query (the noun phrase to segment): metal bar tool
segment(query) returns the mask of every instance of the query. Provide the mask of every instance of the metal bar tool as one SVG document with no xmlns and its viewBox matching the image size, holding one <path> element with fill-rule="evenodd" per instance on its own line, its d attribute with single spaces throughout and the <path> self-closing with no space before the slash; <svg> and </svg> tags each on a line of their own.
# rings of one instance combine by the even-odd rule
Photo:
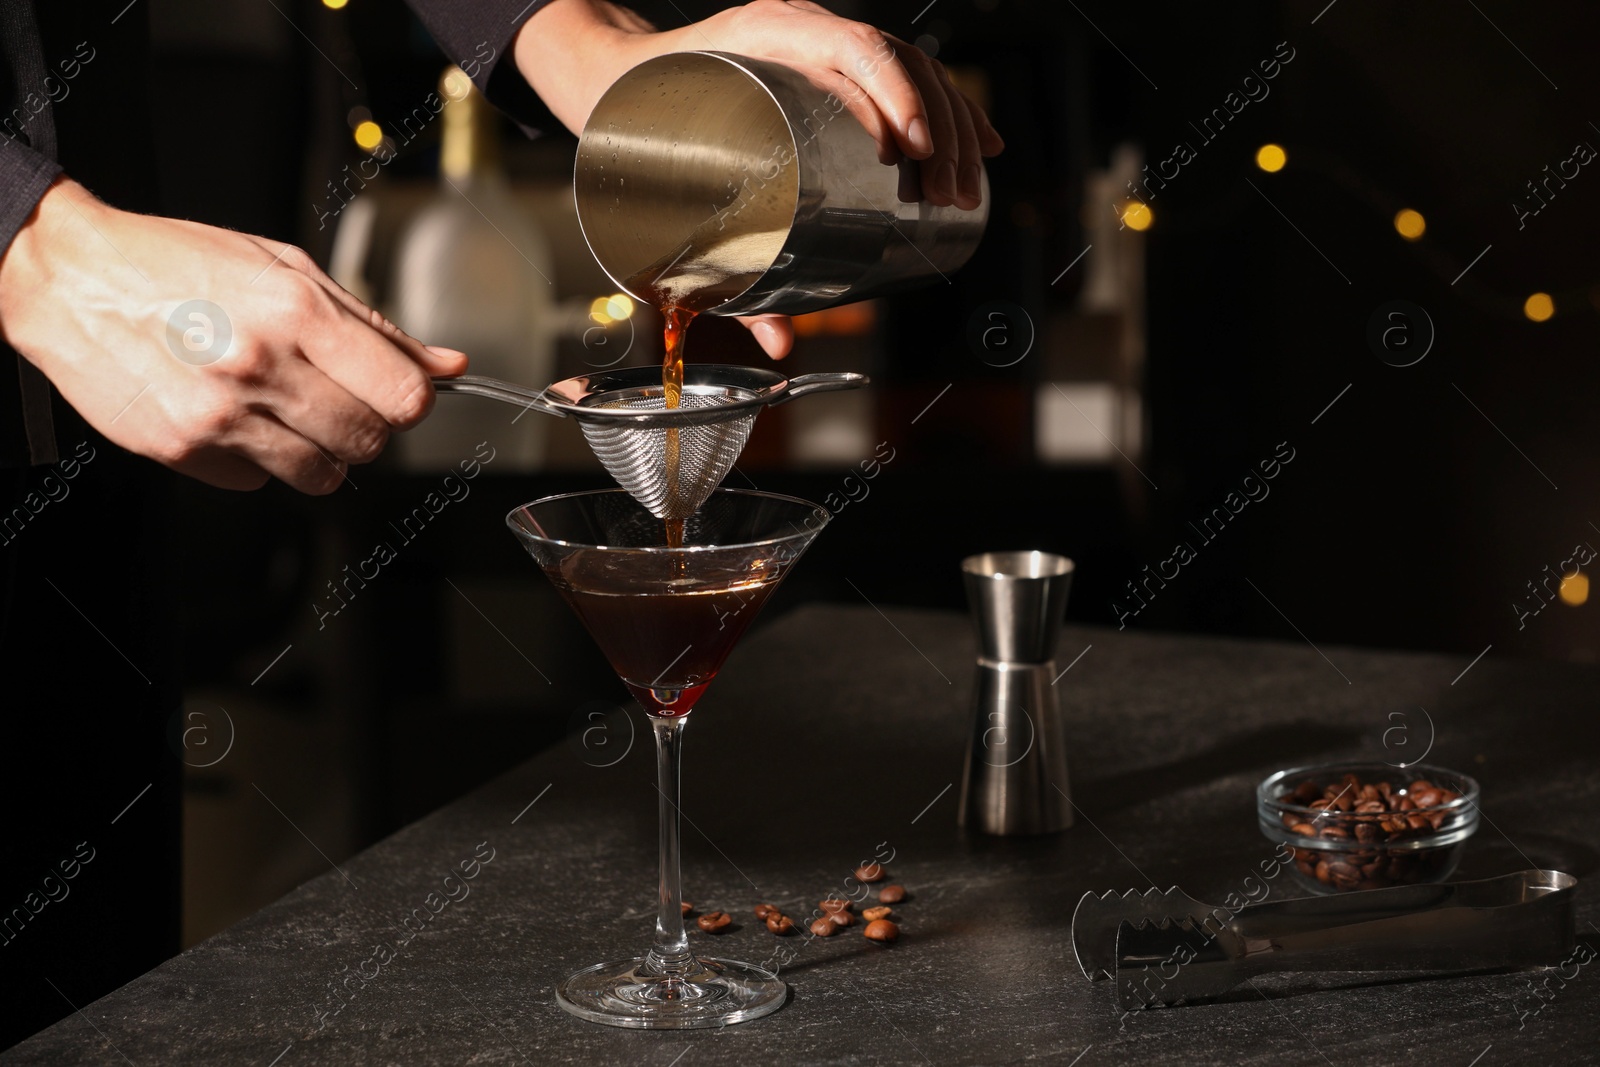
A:
<svg viewBox="0 0 1600 1067">
<path fill-rule="evenodd" d="M 1251 905 L 1235 910 L 1196 901 L 1174 888 L 1163 893 L 1084 895 L 1073 918 L 1073 943 L 1080 966 L 1089 978 L 1115 977 L 1118 1000 L 1125 1009 L 1177 1004 L 1219 995 L 1257 975 L 1277 971 L 1462 971 L 1555 964 L 1575 945 L 1575 877 L 1556 870 L 1527 870 L 1490 879 L 1417 885 Z"/>
<path fill-rule="evenodd" d="M 1070 827 L 1073 819 L 1054 658 L 1073 570 L 1073 561 L 1058 555 L 1035 551 L 987 553 L 966 558 L 962 565 L 968 600 L 981 639 L 974 698 L 974 722 L 962 784 L 958 818 L 961 825 L 997 835 L 1048 834 Z"/>
</svg>

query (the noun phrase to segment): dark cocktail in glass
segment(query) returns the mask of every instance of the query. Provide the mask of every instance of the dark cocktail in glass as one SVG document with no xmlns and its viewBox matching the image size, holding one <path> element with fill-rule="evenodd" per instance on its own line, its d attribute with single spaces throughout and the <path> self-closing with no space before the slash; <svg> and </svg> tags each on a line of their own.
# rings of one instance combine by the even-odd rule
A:
<svg viewBox="0 0 1600 1067">
<path fill-rule="evenodd" d="M 689 714 L 757 612 L 828 520 L 828 511 L 799 499 L 757 492 L 717 490 L 684 525 L 681 544 L 668 545 L 662 521 L 621 489 L 550 497 L 519 507 L 508 516 L 508 524 L 587 628 L 611 664 L 648 713 L 656 741 L 660 799 L 660 881 L 655 943 L 645 956 L 587 967 L 557 985 L 557 1001 L 567 1010 L 590 1021 L 635 1028 L 691 1028 L 723 1025 L 767 1015 L 782 1005 L 787 987 L 773 974 L 752 964 L 692 954 L 682 919 L 679 856 L 679 775 L 682 732 Z"/>
</svg>

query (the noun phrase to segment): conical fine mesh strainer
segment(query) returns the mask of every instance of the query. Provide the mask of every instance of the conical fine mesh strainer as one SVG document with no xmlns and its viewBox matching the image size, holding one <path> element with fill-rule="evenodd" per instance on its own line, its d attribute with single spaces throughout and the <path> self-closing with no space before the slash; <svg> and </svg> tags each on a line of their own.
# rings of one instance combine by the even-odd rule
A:
<svg viewBox="0 0 1600 1067">
<path fill-rule="evenodd" d="M 687 520 L 719 485 L 740 456 L 760 409 L 810 393 L 855 388 L 870 381 L 865 375 L 853 373 L 816 373 L 789 379 L 773 371 L 728 365 L 690 364 L 685 366 L 679 408 L 667 409 L 659 367 L 637 367 L 570 378 L 539 390 L 477 375 L 434 380 L 437 391 L 483 396 L 577 420 L 592 451 L 619 485 L 657 517 L 668 520 Z M 670 437 L 678 438 L 676 472 L 669 461 Z"/>
</svg>

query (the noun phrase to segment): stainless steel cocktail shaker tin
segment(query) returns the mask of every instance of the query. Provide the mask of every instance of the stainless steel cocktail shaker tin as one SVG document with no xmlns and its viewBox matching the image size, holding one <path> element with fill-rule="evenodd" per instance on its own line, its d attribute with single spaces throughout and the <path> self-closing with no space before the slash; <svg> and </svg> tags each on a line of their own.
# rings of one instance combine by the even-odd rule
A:
<svg viewBox="0 0 1600 1067">
<path fill-rule="evenodd" d="M 964 264 L 982 236 L 989 208 L 986 178 L 983 204 L 971 211 L 922 202 L 916 164 L 883 165 L 875 141 L 839 97 L 787 65 L 719 52 L 690 52 L 656 57 L 630 70 L 605 93 L 588 119 L 577 153 L 574 198 L 588 245 L 611 278 L 637 298 L 656 303 L 646 283 L 673 262 L 704 256 L 711 273 L 697 280 L 696 291 L 716 290 L 703 306 L 717 314 L 802 313 L 940 280 Z"/>
<path fill-rule="evenodd" d="M 993 552 L 969 557 L 961 564 L 969 605 L 978 632 L 980 649 L 976 670 L 973 725 L 962 783 L 958 818 L 962 826 L 997 835 L 1049 834 L 1069 827 L 1074 822 L 1054 658 L 1074 566 L 1069 558 L 1042 552 L 1026 552 Z"/>
</svg>

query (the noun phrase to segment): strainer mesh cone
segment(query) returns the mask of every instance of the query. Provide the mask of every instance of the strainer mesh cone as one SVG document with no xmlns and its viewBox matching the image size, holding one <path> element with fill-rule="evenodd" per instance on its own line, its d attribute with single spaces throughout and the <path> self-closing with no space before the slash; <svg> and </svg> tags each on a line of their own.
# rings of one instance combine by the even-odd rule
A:
<svg viewBox="0 0 1600 1067">
<path fill-rule="evenodd" d="M 687 520 L 720 484 L 741 455 L 760 407 L 731 409 L 726 419 L 703 424 L 678 427 L 678 468 L 675 482 L 667 465 L 669 431 L 666 427 L 642 426 L 605 419 L 576 416 L 591 449 L 611 476 L 637 501 L 660 519 Z M 585 399 L 581 406 L 586 409 L 641 411 L 665 411 L 666 407 L 660 386 L 608 391 Z M 755 396 L 754 391 L 727 387 L 685 385 L 679 408 L 707 408 Z"/>
</svg>

